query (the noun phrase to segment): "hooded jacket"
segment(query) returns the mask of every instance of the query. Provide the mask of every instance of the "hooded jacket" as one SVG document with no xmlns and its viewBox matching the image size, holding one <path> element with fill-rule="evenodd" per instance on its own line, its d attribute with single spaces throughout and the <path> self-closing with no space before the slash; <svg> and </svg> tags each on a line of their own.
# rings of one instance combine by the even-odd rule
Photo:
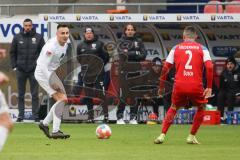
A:
<svg viewBox="0 0 240 160">
<path fill-rule="evenodd" d="M 38 58 L 42 48 L 44 46 L 45 42 L 42 35 L 38 34 L 33 28 L 30 32 L 26 33 L 23 31 L 22 31 L 18 34 L 14 36 L 11 47 L 10 51 L 11 63 L 12 69 L 17 68 L 17 70 L 24 72 L 32 72 L 35 70 L 36 66 L 36 62 Z"/>
</svg>

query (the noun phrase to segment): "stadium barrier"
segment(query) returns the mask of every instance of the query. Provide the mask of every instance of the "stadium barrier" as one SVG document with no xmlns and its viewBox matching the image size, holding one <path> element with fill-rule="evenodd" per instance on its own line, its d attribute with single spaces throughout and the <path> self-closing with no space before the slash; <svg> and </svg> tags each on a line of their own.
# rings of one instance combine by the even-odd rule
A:
<svg viewBox="0 0 240 160">
<path fill-rule="evenodd" d="M 227 124 L 229 124 L 232 125 L 230 124 L 237 125 L 238 124 L 239 126 L 240 122 L 240 111 L 228 111 L 227 113 L 226 111 L 227 119 Z"/>
<path fill-rule="evenodd" d="M 196 110 L 195 110 L 182 109 L 178 110 L 177 114 L 174 120 L 174 124 L 192 124 L 194 115 L 195 115 L 196 111 Z"/>
</svg>

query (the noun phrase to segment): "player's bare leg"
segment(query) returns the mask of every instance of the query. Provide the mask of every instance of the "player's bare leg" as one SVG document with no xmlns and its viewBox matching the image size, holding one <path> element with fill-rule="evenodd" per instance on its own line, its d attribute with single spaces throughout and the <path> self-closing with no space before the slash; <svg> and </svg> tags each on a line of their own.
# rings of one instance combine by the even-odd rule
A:
<svg viewBox="0 0 240 160">
<path fill-rule="evenodd" d="M 178 109 L 180 108 L 175 106 L 177 105 L 172 104 L 168 111 L 167 112 L 167 113 L 163 121 L 162 128 L 162 132 L 154 141 L 155 144 L 162 144 L 164 142 L 166 134 L 169 128 L 173 122 L 174 119 Z"/>
<path fill-rule="evenodd" d="M 39 127 L 44 133 L 48 138 L 52 138 L 56 139 L 60 138 L 61 139 L 65 139 L 70 137 L 70 135 L 66 134 L 65 134 L 60 130 L 61 118 L 61 114 L 62 116 L 64 106 L 67 101 L 67 98 L 65 94 L 60 92 L 57 92 L 52 95 L 52 96 L 56 102 L 52 107 L 47 116 L 42 123 L 39 124 Z M 49 133 L 49 129 L 48 126 L 53 120 L 53 127 L 52 134 Z"/>
<path fill-rule="evenodd" d="M 2 112 L 4 113 L 0 113 L 0 151 L 1 151 L 7 139 L 8 135 L 12 129 L 13 128 L 13 124 L 8 112 Z"/>
<path fill-rule="evenodd" d="M 195 136 L 197 133 L 197 132 L 199 129 L 203 121 L 204 114 L 204 110 L 205 106 L 203 103 L 202 105 L 198 106 L 198 109 L 194 117 L 192 126 L 191 131 L 188 137 L 187 138 L 187 143 L 190 144 L 200 144 L 196 138 Z"/>
</svg>

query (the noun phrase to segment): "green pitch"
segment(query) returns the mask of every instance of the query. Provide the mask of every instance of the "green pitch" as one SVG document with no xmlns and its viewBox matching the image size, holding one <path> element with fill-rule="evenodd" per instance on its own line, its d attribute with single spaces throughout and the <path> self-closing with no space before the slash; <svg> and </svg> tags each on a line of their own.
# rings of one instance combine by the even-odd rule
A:
<svg viewBox="0 0 240 160">
<path fill-rule="evenodd" d="M 190 125 L 173 125 L 166 138 L 166 142 L 164 144 L 158 145 L 153 144 L 154 138 L 160 134 L 160 125 L 110 125 L 112 132 L 111 138 L 107 140 L 102 140 L 96 139 L 95 130 L 97 125 L 85 124 L 63 124 L 62 129 L 66 132 L 71 134 L 71 138 L 66 140 L 59 140 L 47 139 L 39 129 L 36 124 L 16 124 L 13 132 L 10 136 L 4 149 L 0 155 L 0 160 L 240 160 L 240 126 L 202 126 L 198 135 L 198 140 L 203 144 L 199 145 L 189 145 L 184 142 L 189 132 Z"/>
</svg>

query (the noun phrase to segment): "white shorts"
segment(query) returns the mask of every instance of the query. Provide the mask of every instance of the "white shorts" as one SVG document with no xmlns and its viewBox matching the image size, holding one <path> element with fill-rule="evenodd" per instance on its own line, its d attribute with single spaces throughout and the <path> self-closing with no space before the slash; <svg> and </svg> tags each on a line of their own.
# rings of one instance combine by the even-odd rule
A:
<svg viewBox="0 0 240 160">
<path fill-rule="evenodd" d="M 8 112 L 8 105 L 7 105 L 5 97 L 1 90 L 0 91 L 0 114 L 6 112 Z"/>
<path fill-rule="evenodd" d="M 60 92 L 66 94 L 64 87 L 61 80 L 58 77 L 55 72 L 51 72 L 51 74 L 49 71 L 50 75 L 50 76 L 43 74 L 45 73 L 41 70 L 40 66 L 39 68 L 37 67 L 35 71 L 34 75 L 40 86 L 47 92 L 50 97 L 52 97 L 53 94 L 57 92 Z M 49 77 L 51 78 L 48 78 Z"/>
</svg>

